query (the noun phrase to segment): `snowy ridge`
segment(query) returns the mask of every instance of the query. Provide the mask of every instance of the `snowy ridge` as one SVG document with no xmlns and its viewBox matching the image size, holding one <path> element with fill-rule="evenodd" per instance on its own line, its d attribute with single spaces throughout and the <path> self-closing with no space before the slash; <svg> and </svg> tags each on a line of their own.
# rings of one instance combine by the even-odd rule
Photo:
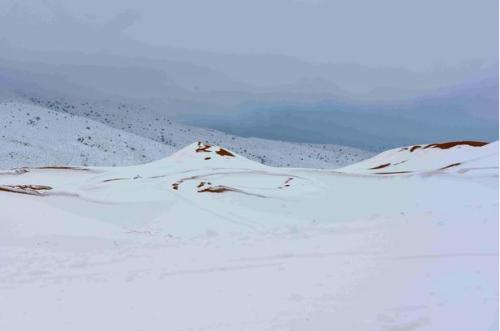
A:
<svg viewBox="0 0 500 331">
<path fill-rule="evenodd" d="M 49 166 L 33 168 L 21 168 L 0 172 L 2 184 L 1 189 L 15 193 L 23 193 L 35 195 L 63 194 L 73 196 L 87 196 L 88 186 L 93 193 L 98 186 L 105 196 L 116 196 L 115 191 L 107 192 L 109 183 L 117 181 L 126 182 L 125 187 L 131 187 L 119 194 L 129 194 L 132 201 L 137 194 L 144 195 L 144 191 L 137 192 L 133 187 L 144 180 L 148 186 L 157 186 L 157 181 L 170 183 L 173 190 L 178 191 L 189 182 L 196 182 L 195 192 L 221 193 L 227 191 L 237 192 L 266 197 L 262 192 L 264 190 L 296 188 L 298 182 L 303 182 L 305 176 L 289 175 L 306 171 L 306 169 L 273 168 L 247 159 L 227 149 L 198 141 L 189 145 L 168 157 L 149 163 L 135 166 L 110 168 L 102 167 Z M 498 175 L 498 142 L 488 143 L 466 141 L 414 146 L 395 149 L 384 152 L 370 159 L 338 170 L 333 173 L 339 174 L 358 174 L 391 175 L 455 173 L 463 175 Z M 247 187 L 249 182 L 254 184 L 253 189 L 260 192 L 246 192 L 238 186 Z M 215 176 L 220 184 L 214 185 L 208 180 Z M 32 183 L 32 177 L 43 179 Z M 229 182 L 236 187 L 222 185 Z M 92 193 L 94 197 L 88 199 L 95 200 L 98 195 Z M 54 173 L 59 174 L 53 178 Z M 69 180 L 70 186 L 65 182 Z"/>
<path fill-rule="evenodd" d="M 35 324 L 50 330 L 101 330 L 162 330 L 166 324 L 172 330 L 278 330 L 289 329 L 329 331 L 334 327 L 341 330 L 372 330 L 409 329 L 419 326 L 426 330 L 487 330 L 496 324 L 498 283 L 498 163 L 498 142 L 477 147 L 461 144 L 445 149 L 422 146 L 411 151 L 405 148 L 385 152 L 370 160 L 339 170 L 296 169 L 271 167 L 249 160 L 229 149 L 196 141 L 170 156 L 146 164 L 124 167 L 44 166 L 0 171 L 0 285 L 0 329 L 24 330 Z M 406 159 L 406 173 L 377 174 L 385 168 L 369 169 L 384 163 L 396 163 Z M 441 169 L 450 162 L 464 165 Z M 245 302 L 244 309 L 234 302 Z M 17 318 L 20 311 L 27 318 Z"/>
<path fill-rule="evenodd" d="M 175 148 L 128 132 L 112 128 L 96 121 L 65 113 L 50 110 L 42 107 L 21 103 L 6 102 L 0 104 L 0 168 L 10 168 L 24 166 L 68 165 L 106 165 L 111 166 L 143 163 L 161 158 L 174 152 Z"/>
<path fill-rule="evenodd" d="M 352 165 L 351 165 L 338 170 L 344 172 L 371 174 L 408 174 L 438 171 L 450 173 L 458 173 L 462 174 L 470 172 L 485 174 L 496 174 L 498 170 L 498 154 L 499 146 L 498 141 L 490 143 L 474 141 L 457 141 L 451 142 L 421 145 L 416 145 L 393 149 L 382 153 L 374 157 Z"/>
<path fill-rule="evenodd" d="M 11 168 L 25 166 L 39 166 L 51 164 L 82 166 L 122 166 L 146 163 L 165 157 L 196 140 L 200 140 L 228 148 L 239 154 L 257 162 L 273 166 L 324 168 L 335 168 L 356 162 L 373 155 L 373 153 L 346 146 L 293 143 L 254 138 L 245 138 L 229 135 L 218 131 L 181 125 L 172 121 L 163 114 L 157 114 L 147 111 L 143 107 L 120 103 L 92 103 L 85 101 L 71 103 L 57 99 L 43 103 L 34 97 L 32 105 L 23 100 L 0 102 L 0 143 L 3 147 L 0 151 L 0 168 Z"/>
<path fill-rule="evenodd" d="M 246 159 L 246 158 L 224 148 L 199 141 L 200 142 L 193 143 L 178 151 L 172 155 L 162 160 L 155 162 L 154 164 L 160 163 L 182 165 L 187 168 L 191 169 L 210 168 L 208 169 L 219 168 L 253 168 L 257 169 L 262 168 L 269 168 L 259 163 Z"/>
</svg>

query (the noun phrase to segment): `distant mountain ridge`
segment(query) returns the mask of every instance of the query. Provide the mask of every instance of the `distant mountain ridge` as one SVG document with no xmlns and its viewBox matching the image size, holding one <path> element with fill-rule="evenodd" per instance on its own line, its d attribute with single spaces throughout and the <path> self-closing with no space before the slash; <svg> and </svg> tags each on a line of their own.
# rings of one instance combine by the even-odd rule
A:
<svg viewBox="0 0 500 331">
<path fill-rule="evenodd" d="M 139 105 L 120 103 L 107 103 L 102 104 L 84 101 L 77 103 L 71 103 L 57 98 L 46 102 L 32 97 L 32 103 L 18 97 L 18 101 L 0 102 L 0 145 L 0 168 L 11 168 L 23 166 L 66 165 L 80 166 L 84 165 L 105 166 L 134 165 L 163 158 L 173 153 L 194 140 L 199 139 L 215 144 L 223 145 L 257 162 L 277 166 L 300 167 L 335 168 L 358 161 L 373 154 L 359 149 L 335 145 L 303 144 L 267 140 L 255 138 L 243 138 L 216 131 L 177 124 L 164 115 L 151 113 L 142 113 Z"/>
</svg>

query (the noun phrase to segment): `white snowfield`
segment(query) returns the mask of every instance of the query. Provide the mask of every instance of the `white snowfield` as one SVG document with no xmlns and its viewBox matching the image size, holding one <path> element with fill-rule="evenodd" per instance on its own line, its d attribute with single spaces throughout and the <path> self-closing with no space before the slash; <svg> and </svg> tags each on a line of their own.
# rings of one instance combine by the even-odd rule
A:
<svg viewBox="0 0 500 331">
<path fill-rule="evenodd" d="M 21 168 L 0 171 L 0 330 L 135 330 L 436 330 L 498 330 L 498 143 L 462 142 L 396 149 L 344 169 L 324 170 L 269 167 L 249 160 L 221 147 L 195 143 L 160 161 L 129 167 L 63 167 Z"/>
<path fill-rule="evenodd" d="M 498 151 L 499 147 L 497 142 L 487 144 L 483 142 L 469 141 L 459 141 L 455 142 L 411 146 L 389 150 L 371 158 L 343 168 L 343 171 L 355 173 L 388 174 L 398 174 L 420 172 L 439 172 L 445 169 L 447 173 L 456 173 L 463 174 L 470 172 L 476 174 L 496 174 L 498 170 Z"/>
</svg>

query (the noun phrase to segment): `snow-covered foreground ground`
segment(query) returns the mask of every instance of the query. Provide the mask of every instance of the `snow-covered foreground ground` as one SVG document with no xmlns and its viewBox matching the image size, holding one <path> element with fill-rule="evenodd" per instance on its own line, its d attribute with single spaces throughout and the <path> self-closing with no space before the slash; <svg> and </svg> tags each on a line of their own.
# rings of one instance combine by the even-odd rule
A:
<svg viewBox="0 0 500 331">
<path fill-rule="evenodd" d="M 387 330 L 496 330 L 498 326 L 498 142 L 485 145 L 473 143 L 428 145 L 392 150 L 359 164 L 336 170 L 273 168 L 253 162 L 220 147 L 195 143 L 164 159 L 144 165 L 116 168 L 93 167 L 25 168 L 0 172 L 0 330 Z"/>
</svg>

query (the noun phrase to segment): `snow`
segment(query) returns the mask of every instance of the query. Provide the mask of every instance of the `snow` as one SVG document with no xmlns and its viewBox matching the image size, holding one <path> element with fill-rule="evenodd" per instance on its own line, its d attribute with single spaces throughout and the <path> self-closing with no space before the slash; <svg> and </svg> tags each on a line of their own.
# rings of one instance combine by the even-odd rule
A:
<svg viewBox="0 0 500 331">
<path fill-rule="evenodd" d="M 428 148 L 420 152 L 397 149 L 383 153 L 369 160 L 337 170 L 329 170 L 270 167 L 248 159 L 230 149 L 195 142 L 169 156 L 153 162 L 125 167 L 33 168 L 0 171 L 0 216 L 0 330 L 406 330 L 493 330 L 498 328 L 498 142 L 479 147 L 459 145 L 448 149 Z M 407 159 L 404 167 L 374 171 L 368 169 L 387 163 L 396 163 Z M 52 189 L 33 192 L 20 185 L 45 185 Z M 7 190 L 14 187 L 32 194 L 20 194 Z M 407 173 L 376 174 L 398 170 Z M 461 165 L 441 169 L 454 162 Z"/>
<path fill-rule="evenodd" d="M 9 168 L 23 166 L 62 165 L 117 165 L 142 163 L 168 155 L 176 151 L 173 147 L 163 144 L 120 130 L 115 129 L 98 122 L 69 114 L 58 112 L 41 107 L 22 103 L 5 102 L 0 104 L 0 142 L 2 146 L 0 150 L 0 168 Z"/>
<path fill-rule="evenodd" d="M 437 171 L 443 169 L 447 172 L 453 172 L 464 173 L 469 171 L 496 174 L 498 166 L 498 141 L 490 143 L 478 148 L 472 145 L 484 144 L 480 142 L 465 142 L 455 142 L 449 146 L 456 144 L 456 146 L 450 147 L 445 145 L 440 147 L 439 144 L 416 145 L 393 149 L 382 153 L 374 157 L 343 168 L 343 171 L 368 174 L 369 173 L 388 174 L 400 172 L 408 172 L 406 173 Z"/>
<path fill-rule="evenodd" d="M 3 147 L 0 151 L 0 168 L 11 168 L 23 166 L 38 166 L 51 164 L 66 165 L 121 166 L 146 163 L 169 155 L 180 148 L 198 140 L 205 141 L 227 147 L 248 158 L 268 165 L 277 166 L 321 168 L 336 168 L 350 164 L 371 156 L 373 153 L 345 146 L 296 143 L 237 137 L 213 130 L 186 126 L 173 122 L 163 114 L 156 114 L 141 107 L 128 104 L 93 103 L 86 101 L 64 101 L 56 99 L 44 102 L 32 97 L 33 104 L 21 98 L 14 101 L 5 96 L 0 104 L 0 143 Z"/>
</svg>

